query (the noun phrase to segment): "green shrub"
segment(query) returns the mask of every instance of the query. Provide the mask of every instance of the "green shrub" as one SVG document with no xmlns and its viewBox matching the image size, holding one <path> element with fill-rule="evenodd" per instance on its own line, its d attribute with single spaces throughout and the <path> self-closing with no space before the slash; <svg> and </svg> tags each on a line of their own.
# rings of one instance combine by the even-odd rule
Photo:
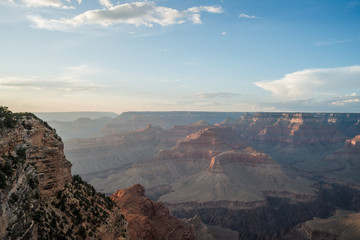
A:
<svg viewBox="0 0 360 240">
<path fill-rule="evenodd" d="M 8 108 L 4 106 L 0 106 L 0 118 L 5 118 L 1 121 L 0 122 L 0 128 L 5 128 L 3 127 L 10 128 L 14 128 L 16 123 L 16 120 L 14 119 L 14 115 Z"/>
<path fill-rule="evenodd" d="M 28 183 L 31 188 L 32 189 L 33 189 L 37 188 L 38 184 L 38 180 L 35 178 L 29 177 L 28 179 Z"/>
<path fill-rule="evenodd" d="M 6 177 L 1 171 L 0 174 L 0 188 L 5 188 L 7 186 L 6 181 Z"/>
<path fill-rule="evenodd" d="M 19 198 L 17 194 L 16 193 L 12 193 L 9 200 L 10 203 L 13 204 L 18 201 Z"/>
<path fill-rule="evenodd" d="M 2 165 L 2 169 L 1 169 L 3 173 L 7 176 L 11 176 L 13 173 L 13 171 L 11 163 L 7 161 L 6 163 Z"/>
<path fill-rule="evenodd" d="M 26 148 L 20 148 L 16 150 L 16 153 L 19 158 L 23 160 L 27 159 L 26 158 Z"/>
<path fill-rule="evenodd" d="M 86 233 L 86 229 L 82 226 L 80 226 L 80 227 L 77 234 L 78 234 L 78 237 L 79 235 L 82 239 L 86 239 L 87 235 Z"/>
</svg>

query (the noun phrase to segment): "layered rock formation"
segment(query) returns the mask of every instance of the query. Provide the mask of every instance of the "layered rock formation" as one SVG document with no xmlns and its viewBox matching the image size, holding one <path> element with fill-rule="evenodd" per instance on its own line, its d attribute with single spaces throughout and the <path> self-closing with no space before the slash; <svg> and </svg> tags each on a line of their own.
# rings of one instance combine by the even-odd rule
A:
<svg viewBox="0 0 360 240">
<path fill-rule="evenodd" d="M 15 128 L 6 128 L 1 131 L 0 150 L 1 162 L 5 163 L 8 158 L 22 158 L 34 166 L 37 170 L 39 182 L 39 188 L 42 195 L 52 195 L 59 190 L 64 188 L 65 184 L 71 182 L 71 163 L 65 158 L 63 150 L 64 147 L 60 137 L 56 134 L 55 130 L 50 127 L 40 120 L 30 115 L 17 117 Z"/>
<path fill-rule="evenodd" d="M 281 169 L 279 165 L 266 154 L 257 152 L 250 148 L 239 151 L 227 151 L 219 154 L 213 157 L 208 168 L 197 173 L 180 179 L 173 183 L 171 192 L 160 197 L 159 200 L 165 202 L 177 205 L 179 203 L 194 202 L 194 206 L 199 205 L 195 203 L 202 203 L 203 206 L 208 205 L 216 205 L 221 206 L 220 201 L 235 202 L 258 202 L 265 199 L 266 195 L 290 197 L 299 201 L 302 197 L 305 201 L 311 199 L 314 194 L 309 182 L 303 179 L 297 178 L 293 179 L 288 177 Z M 215 204 L 211 202 L 220 202 Z"/>
<path fill-rule="evenodd" d="M 1 106 L 0 117 L 0 222 L 0 239 L 73 239 L 78 238 L 82 239 L 89 238 L 120 239 L 126 237 L 126 221 L 112 201 L 104 195 L 97 193 L 93 187 L 82 181 L 79 176 L 72 178 L 70 170 L 71 165 L 66 159 L 63 152 L 63 144 L 53 129 L 32 114 L 13 114 Z M 4 118 L 6 122 L 2 125 Z"/>
<path fill-rule="evenodd" d="M 298 237 L 303 237 L 303 239 L 314 239 L 312 240 L 328 239 L 351 240 L 360 238 L 360 213 L 345 211 L 337 210 L 335 214 L 329 218 L 323 219 L 319 218 L 315 218 L 300 225 L 295 228 L 298 233 Z M 293 231 L 293 236 L 295 235 Z"/>
<path fill-rule="evenodd" d="M 195 230 L 196 240 L 235 240 L 239 239 L 239 235 L 238 232 L 229 229 L 225 229 L 217 226 L 207 225 L 202 222 L 199 216 L 195 215 L 194 217 L 187 219 L 182 219 L 187 223 L 193 225 Z"/>
<path fill-rule="evenodd" d="M 186 240 L 195 239 L 195 235 L 193 227 L 189 224 L 185 224 L 176 218 L 170 215 L 169 211 L 163 204 L 155 202 L 145 196 L 145 189 L 141 185 L 137 184 L 125 189 L 116 191 L 110 198 L 120 207 L 128 222 L 128 232 L 130 239 L 146 239 L 150 240 L 163 239 Z"/>
<path fill-rule="evenodd" d="M 291 196 L 295 199 L 303 198 L 308 199 L 312 195 L 311 182 L 299 178 L 291 179 L 282 171 L 280 167 L 269 155 L 258 152 L 251 148 L 248 143 L 230 128 L 218 127 L 210 127 L 189 135 L 180 141 L 171 149 L 159 151 L 153 160 L 134 164 L 131 168 L 103 179 L 95 179 L 91 182 L 102 191 L 109 192 L 116 186 L 130 185 L 139 182 L 147 187 L 149 196 L 156 198 L 161 196 L 158 200 L 174 204 L 190 202 L 194 204 L 207 202 L 212 205 L 217 201 L 255 202 L 264 200 L 264 196 L 270 195 L 275 196 Z M 242 204 L 234 204 L 240 207 Z"/>
<path fill-rule="evenodd" d="M 175 126 L 158 134 L 153 146 L 144 141 L 144 145 L 157 150 L 150 156 L 150 150 L 146 158 L 140 158 L 135 150 L 127 165 L 95 176 L 91 181 L 99 191 L 110 193 L 119 187 L 123 188 L 136 183 L 144 184 L 148 196 L 165 202 L 174 214 L 181 217 L 192 217 L 196 214 L 206 223 L 238 230 L 241 238 L 250 239 L 274 238 L 283 239 L 288 229 L 300 223 L 316 217 L 327 218 L 334 209 L 338 207 L 351 210 L 349 206 L 358 202 L 358 195 L 349 193 L 346 187 L 360 184 L 358 161 L 359 157 L 358 142 L 360 114 L 296 113 L 249 113 L 236 120 L 227 119 L 213 127 L 213 122 L 207 120 L 184 126 Z M 151 114 L 144 115 L 170 120 L 174 123 L 183 119 L 180 115 L 167 113 Z M 326 183 L 337 183 L 338 187 L 332 188 Z M 96 145 L 95 141 L 87 147 Z M 126 148 L 119 155 L 126 153 Z M 106 150 L 102 152 L 106 157 Z M 99 149 L 98 154 L 103 150 Z"/>
<path fill-rule="evenodd" d="M 243 135 L 255 140 L 262 141 L 275 141 L 279 143 L 283 142 L 286 143 L 302 144 L 329 143 L 340 142 L 345 140 L 345 134 L 337 127 L 338 120 L 335 115 L 330 115 L 306 113 L 257 113 L 259 114 L 252 115 L 248 114 L 241 117 L 239 121 L 234 125 L 234 129 Z"/>
<path fill-rule="evenodd" d="M 339 149 L 338 149 L 332 154 L 324 158 L 324 161 L 338 165 L 343 166 L 350 165 L 354 166 L 355 165 L 359 165 L 360 163 L 360 135 L 358 135 L 351 139 L 347 139 L 344 144 L 344 146 Z"/>
</svg>

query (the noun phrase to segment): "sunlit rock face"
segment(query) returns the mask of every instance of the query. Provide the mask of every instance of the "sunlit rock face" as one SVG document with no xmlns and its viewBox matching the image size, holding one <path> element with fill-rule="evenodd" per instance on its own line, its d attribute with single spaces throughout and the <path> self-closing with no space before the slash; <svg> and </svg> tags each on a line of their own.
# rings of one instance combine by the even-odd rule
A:
<svg viewBox="0 0 360 240">
<path fill-rule="evenodd" d="M 93 187 L 85 182 L 78 176 L 71 177 L 71 164 L 64 156 L 62 140 L 49 125 L 31 114 L 6 114 L 11 117 L 11 124 L 0 129 L 0 233 L 0 239 L 72 239 L 81 238 L 126 239 L 126 221 L 114 203 L 104 195 L 97 193 Z M 4 119 L 0 119 L 0 125 Z"/>
<path fill-rule="evenodd" d="M 38 172 L 39 186 L 42 195 L 52 195 L 64 187 L 65 184 L 71 182 L 71 163 L 65 158 L 63 150 L 64 146 L 61 138 L 57 135 L 55 130 L 50 127 L 41 120 L 33 117 L 27 117 L 25 116 L 18 119 L 16 126 L 12 129 L 2 130 L 0 138 L 0 155 L 15 154 L 18 149 L 23 149 L 26 156 L 26 160 L 34 165 Z"/>
<path fill-rule="evenodd" d="M 344 116 L 340 115 L 304 113 L 260 113 L 253 115 L 243 115 L 238 122 L 234 125 L 234 129 L 242 135 L 247 136 L 251 139 L 259 141 L 274 141 L 287 143 L 302 144 L 327 143 L 341 142 L 345 140 L 345 134 L 339 127 L 348 124 L 348 129 L 357 120 L 356 118 L 348 119 L 344 122 L 341 121 Z"/>
<path fill-rule="evenodd" d="M 148 239 L 150 240 L 163 239 L 186 240 L 195 239 L 195 235 L 193 227 L 189 224 L 182 222 L 175 217 L 170 215 L 169 211 L 163 204 L 155 202 L 146 197 L 144 187 L 139 184 L 136 184 L 126 189 L 122 189 L 115 192 L 110 198 L 120 207 L 128 222 L 129 239 Z"/>
</svg>

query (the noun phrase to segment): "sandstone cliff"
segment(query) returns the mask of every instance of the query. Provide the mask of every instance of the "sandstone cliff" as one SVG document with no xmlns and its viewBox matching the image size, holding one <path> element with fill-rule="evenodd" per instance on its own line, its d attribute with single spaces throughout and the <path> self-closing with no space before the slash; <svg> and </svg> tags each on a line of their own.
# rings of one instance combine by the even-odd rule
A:
<svg viewBox="0 0 360 240">
<path fill-rule="evenodd" d="M 161 203 L 154 202 L 145 196 L 145 189 L 141 185 L 137 184 L 125 189 L 116 191 L 110 198 L 120 207 L 128 222 L 128 232 L 130 239 L 142 239 L 153 240 L 162 239 L 185 240 L 195 239 L 195 235 L 193 227 L 189 224 L 186 224 L 182 222 L 175 217 L 171 216 L 168 209 Z"/>
<path fill-rule="evenodd" d="M 96 193 L 94 188 L 81 180 L 78 176 L 73 178 L 70 171 L 71 165 L 66 159 L 63 152 L 63 144 L 60 138 L 49 125 L 31 114 L 14 114 L 1 106 L 0 111 L 0 223 L 0 239 L 78 239 L 92 238 L 117 239 L 126 237 L 126 221 L 112 201 L 104 195 Z"/>
<path fill-rule="evenodd" d="M 330 239 L 349 240 L 358 239 L 360 236 L 360 213 L 358 213 L 347 211 L 337 210 L 334 215 L 328 218 L 324 219 L 319 218 L 315 218 L 297 226 L 296 229 L 300 236 L 302 236 L 306 239 L 318 240 L 323 239 Z"/>
</svg>

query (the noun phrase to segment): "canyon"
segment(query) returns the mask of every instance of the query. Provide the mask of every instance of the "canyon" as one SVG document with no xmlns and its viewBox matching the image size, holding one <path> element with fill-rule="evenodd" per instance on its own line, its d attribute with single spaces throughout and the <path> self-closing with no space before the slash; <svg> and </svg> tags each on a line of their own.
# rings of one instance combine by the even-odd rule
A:
<svg viewBox="0 0 360 240">
<path fill-rule="evenodd" d="M 144 196 L 144 187 L 137 185 L 127 189 L 119 190 L 110 198 L 98 192 L 78 175 L 71 175 L 71 164 L 66 158 L 63 151 L 64 145 L 54 129 L 45 122 L 31 113 L 18 113 L 14 114 L 5 107 L 0 107 L 0 239 L 118 239 L 157 239 L 165 237 L 172 239 L 202 239 L 202 236 L 213 236 L 212 231 L 199 231 L 200 228 L 205 226 L 200 220 L 195 223 L 178 219 L 170 214 L 168 209 L 164 205 L 152 201 Z M 135 223 L 140 220 L 140 224 Z"/>
<path fill-rule="evenodd" d="M 217 113 L 195 112 L 128 112 L 107 120 L 102 125 L 84 124 L 81 130 L 85 134 L 76 138 L 66 137 L 64 145 L 61 140 L 61 132 L 71 132 L 76 124 L 63 124 L 64 128 L 58 133 L 46 123 L 32 114 L 13 115 L 12 128 L 6 128 L 7 120 L 3 117 L 0 148 L 3 179 L 1 193 L 1 233 L 8 238 L 15 229 L 21 229 L 18 236 L 29 236 L 36 240 L 39 236 L 83 236 L 106 239 L 124 238 L 135 239 L 280 239 L 349 239 L 358 235 L 360 203 L 360 179 L 358 173 L 360 169 L 360 114 L 334 113 Z M 68 225 L 79 223 L 81 214 L 81 224 L 72 229 Z M 9 163 L 13 164 L 11 174 L 7 172 Z M 72 122 L 80 123 L 90 121 L 81 119 Z M 51 220 L 56 219 L 54 224 L 42 224 Z M 86 129 L 97 125 L 86 134 Z M 72 212 L 75 206 L 78 211 Z"/>
<path fill-rule="evenodd" d="M 358 211 L 358 205 L 349 207 L 355 201 L 359 205 L 358 194 L 360 162 L 359 145 L 359 124 L 360 114 L 332 113 L 246 113 L 214 115 L 203 113 L 196 119 L 192 117 L 180 124 L 172 119 L 184 120 L 184 115 L 172 112 L 152 113 L 144 112 L 135 114 L 130 112 L 116 118 L 117 124 L 110 124 L 98 133 L 97 137 L 84 139 L 72 139 L 64 143 L 70 145 L 65 154 L 75 163 L 80 161 L 84 165 L 88 162 L 87 172 L 80 174 L 100 191 L 110 195 L 119 187 L 124 188 L 139 183 L 145 187 L 145 194 L 153 200 L 162 202 L 176 216 L 183 218 L 192 218 L 197 215 L 204 223 L 238 231 L 240 239 L 267 238 L 284 238 L 295 235 L 301 239 L 307 239 L 307 235 L 302 235 L 295 230 L 298 225 L 315 218 L 330 218 L 337 209 Z M 345 195 L 350 196 L 343 201 L 336 201 L 329 196 Z M 102 148 L 107 150 L 90 151 L 97 147 L 97 142 L 102 143 Z M 116 157 L 109 157 L 112 151 L 116 151 Z M 97 167 L 90 168 L 102 164 L 101 172 Z M 118 141 L 119 138 L 128 139 L 123 142 Z M 122 162 L 117 159 L 127 159 Z"/>
</svg>

